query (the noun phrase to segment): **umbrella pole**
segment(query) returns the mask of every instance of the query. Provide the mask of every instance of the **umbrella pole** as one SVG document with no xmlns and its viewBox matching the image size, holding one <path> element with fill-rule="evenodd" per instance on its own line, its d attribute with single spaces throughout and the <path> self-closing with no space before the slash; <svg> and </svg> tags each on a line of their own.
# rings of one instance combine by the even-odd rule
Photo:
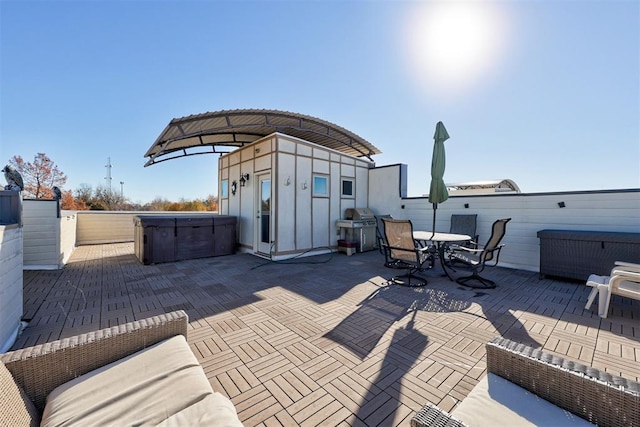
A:
<svg viewBox="0 0 640 427">
<path fill-rule="evenodd" d="M 432 239 L 435 235 L 435 227 L 436 219 L 437 203 L 434 203 L 433 206 L 433 214 L 432 233 Z"/>
</svg>

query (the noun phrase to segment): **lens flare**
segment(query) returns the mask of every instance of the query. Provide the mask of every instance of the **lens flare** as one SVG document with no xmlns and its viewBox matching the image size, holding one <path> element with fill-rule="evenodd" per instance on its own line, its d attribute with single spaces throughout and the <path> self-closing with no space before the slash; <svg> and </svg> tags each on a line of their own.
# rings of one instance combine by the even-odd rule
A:
<svg viewBox="0 0 640 427">
<path fill-rule="evenodd" d="M 460 1 L 452 0 L 421 3 L 410 9 L 406 22 L 404 44 L 407 50 L 410 70 L 416 80 L 430 93 L 454 94 L 466 91 L 487 77 L 500 60 L 506 45 L 506 21 L 499 6 L 504 3 L 478 0 Z"/>
</svg>

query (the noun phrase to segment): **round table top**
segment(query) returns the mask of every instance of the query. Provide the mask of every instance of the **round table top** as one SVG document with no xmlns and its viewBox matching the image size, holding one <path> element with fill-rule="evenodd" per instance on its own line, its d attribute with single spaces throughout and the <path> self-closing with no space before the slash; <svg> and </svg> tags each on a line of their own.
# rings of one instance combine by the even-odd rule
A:
<svg viewBox="0 0 640 427">
<path fill-rule="evenodd" d="M 422 241 L 445 242 L 460 242 L 472 240 L 471 236 L 461 234 L 457 234 L 436 232 L 434 233 L 430 231 L 414 231 L 413 234 L 414 239 Z"/>
</svg>

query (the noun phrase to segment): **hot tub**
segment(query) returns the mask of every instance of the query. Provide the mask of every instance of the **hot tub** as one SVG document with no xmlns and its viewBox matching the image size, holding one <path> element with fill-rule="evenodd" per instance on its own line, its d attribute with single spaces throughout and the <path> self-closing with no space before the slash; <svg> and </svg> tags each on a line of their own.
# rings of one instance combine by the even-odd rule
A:
<svg viewBox="0 0 640 427">
<path fill-rule="evenodd" d="M 151 264 L 199 258 L 227 255 L 235 253 L 236 241 L 236 226 L 237 220 L 235 216 L 213 215 L 139 215 L 134 218 L 135 231 L 134 238 L 135 255 L 144 264 Z"/>
</svg>

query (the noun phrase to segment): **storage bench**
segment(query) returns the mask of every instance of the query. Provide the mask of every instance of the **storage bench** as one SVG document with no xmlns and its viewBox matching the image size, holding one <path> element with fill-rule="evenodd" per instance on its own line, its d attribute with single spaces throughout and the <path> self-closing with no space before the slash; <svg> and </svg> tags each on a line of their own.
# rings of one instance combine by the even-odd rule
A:
<svg viewBox="0 0 640 427">
<path fill-rule="evenodd" d="M 590 274 L 607 275 L 613 267 L 616 261 L 640 263 L 640 233 L 569 230 L 545 230 L 538 231 L 537 236 L 540 240 L 540 272 L 541 278 L 546 275 L 586 281 Z"/>
</svg>

